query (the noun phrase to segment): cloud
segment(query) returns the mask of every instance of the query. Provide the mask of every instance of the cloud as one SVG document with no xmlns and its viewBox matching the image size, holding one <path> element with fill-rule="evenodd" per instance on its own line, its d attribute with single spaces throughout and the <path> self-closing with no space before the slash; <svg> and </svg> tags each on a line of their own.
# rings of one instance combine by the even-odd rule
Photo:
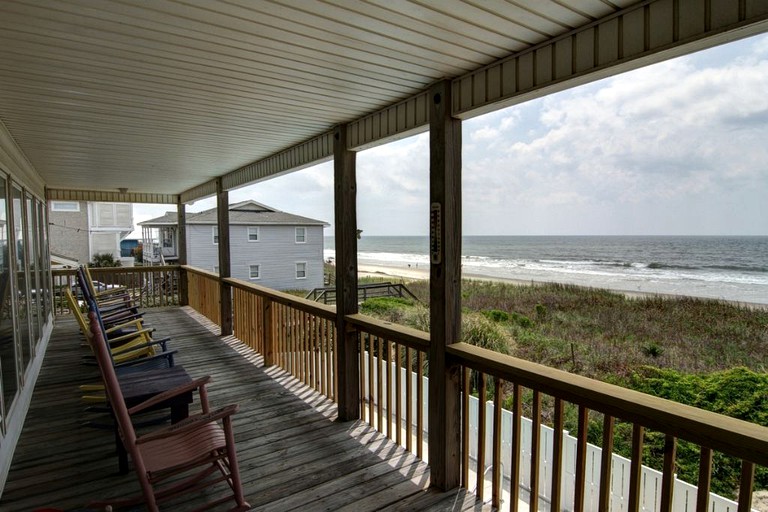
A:
<svg viewBox="0 0 768 512">
<path fill-rule="evenodd" d="M 676 59 L 525 104 L 525 108 L 538 111 L 533 137 L 520 136 L 513 123 L 507 129 L 496 123 L 505 150 L 484 157 L 477 163 L 466 165 L 464 207 L 467 225 L 472 229 L 493 233 L 493 218 L 507 219 L 508 234 L 542 233 L 541 226 L 571 227 L 577 225 L 580 233 L 768 233 L 768 221 L 754 215 L 768 190 L 768 99 L 768 55 L 748 50 L 762 47 L 768 36 L 742 45 L 747 54 L 719 61 L 716 56 Z M 476 123 L 484 133 L 494 129 L 483 117 L 465 124 Z M 702 208 L 718 219 L 710 224 L 703 223 Z M 465 129 L 474 134 L 474 125 Z M 632 219 L 640 215 L 644 223 Z"/>
<path fill-rule="evenodd" d="M 768 139 L 768 36 L 760 36 L 679 59 L 667 61 L 463 122 L 463 209 L 465 234 L 768 234 Z M 361 152 L 358 156 L 358 224 L 367 234 L 392 235 L 426 234 L 429 205 L 429 135 L 423 134 Z M 247 196 L 286 211 L 333 222 L 333 164 L 328 163 L 231 192 L 232 202 Z"/>
</svg>

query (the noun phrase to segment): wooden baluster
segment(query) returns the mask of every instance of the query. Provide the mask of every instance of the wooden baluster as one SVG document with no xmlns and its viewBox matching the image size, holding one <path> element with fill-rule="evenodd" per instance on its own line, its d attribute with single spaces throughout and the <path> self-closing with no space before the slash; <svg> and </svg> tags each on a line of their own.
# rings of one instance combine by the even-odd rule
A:
<svg viewBox="0 0 768 512">
<path fill-rule="evenodd" d="M 406 435 L 406 449 L 411 453 L 413 449 L 412 435 L 413 413 L 413 402 L 412 395 L 413 391 L 412 376 L 412 348 L 406 347 L 405 355 L 406 381 L 406 427 L 405 431 Z"/>
<path fill-rule="evenodd" d="M 366 411 L 365 407 L 366 393 L 365 394 L 367 374 L 365 364 L 365 333 L 361 333 L 359 339 L 359 381 L 360 391 L 359 395 L 360 399 L 360 403 L 361 419 L 365 421 L 366 417 L 365 418 Z M 370 416 L 367 420 L 370 424 Z"/>
<path fill-rule="evenodd" d="M 402 349 L 402 345 L 398 344 L 395 344 L 395 364 L 394 368 L 395 372 L 395 392 L 396 396 L 395 405 L 395 422 L 396 442 L 399 446 L 403 446 L 402 439 L 402 371 L 401 367 Z"/>
<path fill-rule="evenodd" d="M 502 388 L 502 380 L 497 377 L 494 380 L 494 404 L 493 427 L 492 464 L 492 506 L 497 509 L 500 507 L 501 499 L 501 443 L 501 423 L 503 403 Z"/>
<path fill-rule="evenodd" d="M 393 399 L 394 389 L 393 374 L 394 350 L 393 352 L 394 343 L 388 340 L 385 343 L 386 361 L 385 359 L 386 369 L 386 412 L 387 434 L 390 440 L 394 440 L 393 423 L 394 410 Z"/>
<path fill-rule="evenodd" d="M 563 427 L 565 422 L 564 405 L 562 399 L 555 397 L 555 412 L 554 410 L 555 419 L 553 427 L 553 435 L 555 436 L 552 440 L 552 490 L 550 493 L 550 502 L 552 510 L 561 510 L 560 497 L 562 493 L 563 473 Z"/>
<path fill-rule="evenodd" d="M 577 447 L 575 477 L 575 501 L 574 508 L 575 512 L 580 512 L 584 511 L 585 494 L 587 437 L 588 409 L 579 405 L 578 412 L 578 422 Z"/>
<path fill-rule="evenodd" d="M 339 390 L 338 381 L 339 376 L 338 367 L 338 359 L 335 354 L 338 349 L 339 351 L 339 333 L 334 322 L 330 327 L 332 334 L 332 340 L 331 348 L 333 352 L 333 356 L 331 360 L 333 378 L 331 379 L 332 389 L 332 396 L 334 401 L 338 402 L 338 395 L 339 397 L 338 388 Z M 356 336 L 359 338 L 362 335 L 358 333 Z"/>
<path fill-rule="evenodd" d="M 470 458 L 469 435 L 470 423 L 469 408 L 471 389 L 471 381 L 470 383 L 471 370 L 465 366 L 462 366 L 462 473 L 461 486 L 465 488 L 469 488 L 469 474 Z"/>
<path fill-rule="evenodd" d="M 638 424 L 633 424 L 632 438 L 631 459 L 629 489 L 629 512 L 639 512 L 640 510 L 642 463 L 642 455 L 644 439 L 644 427 Z"/>
<path fill-rule="evenodd" d="M 755 471 L 755 465 L 748 461 L 742 459 L 742 463 L 738 502 L 738 512 L 751 512 Z"/>
<path fill-rule="evenodd" d="M 369 348 L 369 362 L 368 366 L 369 370 L 369 422 L 372 427 L 375 427 L 375 421 L 374 408 L 375 404 L 374 399 L 374 377 L 375 373 L 374 350 L 374 336 L 368 333 Z"/>
<path fill-rule="evenodd" d="M 476 495 L 480 501 L 484 501 L 484 485 L 486 438 L 486 402 L 487 398 L 486 385 L 486 373 L 478 371 L 478 435 L 477 464 Z"/>
<path fill-rule="evenodd" d="M 700 457 L 697 497 L 697 501 L 696 512 L 707 512 L 709 507 L 713 453 L 711 449 L 706 447 L 702 446 L 700 450 Z"/>
<path fill-rule="evenodd" d="M 512 423 L 511 457 L 510 478 L 510 510 L 517 511 L 519 504 L 520 466 L 521 438 L 521 422 L 522 410 L 521 387 L 516 382 L 513 386 Z"/>
<path fill-rule="evenodd" d="M 541 420 L 541 396 L 539 390 L 534 390 L 532 400 L 532 424 L 531 451 L 531 476 L 529 508 L 530 512 L 538 512 L 540 460 L 540 442 Z"/>
<path fill-rule="evenodd" d="M 661 497 L 660 502 L 661 512 L 672 512 L 675 474 L 675 465 L 677 441 L 675 437 L 667 434 L 665 437 Z"/>
<path fill-rule="evenodd" d="M 613 417 L 604 413 L 603 426 L 603 438 L 601 450 L 601 471 L 600 490 L 598 506 L 598 510 L 610 510 L 611 478 L 611 474 L 614 439 L 614 427 L 615 421 Z"/>
<path fill-rule="evenodd" d="M 384 349 L 383 339 L 377 336 L 376 338 L 378 342 L 378 352 L 376 373 L 377 391 L 377 427 L 379 432 L 384 433 L 383 416 L 383 368 L 384 360 L 383 347 Z"/>
<path fill-rule="evenodd" d="M 424 352 L 419 350 L 417 353 L 417 364 L 418 368 L 417 383 L 417 457 L 423 460 L 423 432 L 424 428 L 423 415 L 424 391 L 423 380 Z"/>
</svg>

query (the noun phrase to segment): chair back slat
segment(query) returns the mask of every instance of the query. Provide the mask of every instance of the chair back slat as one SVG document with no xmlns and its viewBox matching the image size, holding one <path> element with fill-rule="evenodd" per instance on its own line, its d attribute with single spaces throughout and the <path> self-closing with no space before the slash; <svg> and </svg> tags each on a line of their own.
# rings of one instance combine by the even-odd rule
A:
<svg viewBox="0 0 768 512">
<path fill-rule="evenodd" d="M 66 298 L 70 309 L 77 321 L 82 333 L 87 336 L 89 331 L 89 325 L 82 312 L 79 304 L 70 289 L 66 289 L 65 292 Z"/>
<path fill-rule="evenodd" d="M 132 457 L 136 457 L 136 435 L 120 388 L 119 383 L 113 364 L 111 356 L 99 325 L 98 316 L 95 303 L 91 300 L 89 316 L 91 336 L 89 337 L 89 342 L 97 360 L 104 384 L 107 396 L 111 406 L 127 451 Z"/>
<path fill-rule="evenodd" d="M 77 281 L 83 295 L 84 300 L 89 303 L 91 300 L 95 300 L 95 296 L 91 288 L 88 284 L 86 274 L 85 276 L 84 266 L 79 266 L 77 272 Z"/>
</svg>

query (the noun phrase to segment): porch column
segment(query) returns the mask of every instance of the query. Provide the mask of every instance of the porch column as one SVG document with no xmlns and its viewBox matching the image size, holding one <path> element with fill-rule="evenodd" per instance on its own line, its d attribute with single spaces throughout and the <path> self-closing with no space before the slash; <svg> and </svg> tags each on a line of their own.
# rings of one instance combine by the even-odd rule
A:
<svg viewBox="0 0 768 512">
<path fill-rule="evenodd" d="M 177 238 L 176 242 L 179 265 L 188 265 L 186 237 L 186 208 L 184 203 L 180 199 L 177 203 Z M 179 302 L 181 306 L 185 306 L 189 304 L 188 299 L 188 281 L 186 271 L 180 268 L 179 275 Z"/>
<path fill-rule="evenodd" d="M 451 82 L 446 80 L 433 85 L 429 92 L 430 110 L 430 334 L 431 341 L 429 353 L 429 459 L 432 485 L 444 490 L 455 488 L 460 482 L 461 417 L 460 412 L 460 367 L 446 358 L 445 346 L 459 341 L 461 320 L 460 300 L 461 270 L 461 121 L 451 117 Z"/>
<path fill-rule="evenodd" d="M 356 153 L 347 149 L 347 125 L 341 125 L 334 130 L 334 142 L 335 231 L 337 316 L 336 323 L 338 336 L 336 353 L 338 373 L 338 386 L 337 393 L 339 421 L 349 421 L 358 419 L 360 415 L 359 392 L 358 341 L 357 333 L 345 320 L 345 315 L 358 313 L 357 292 L 357 235 L 356 212 Z"/>
<path fill-rule="evenodd" d="M 227 336 L 233 333 L 231 286 L 222 280 L 231 276 L 230 251 L 230 232 L 228 198 L 228 191 L 223 190 L 222 179 L 218 178 L 216 182 L 217 190 L 217 205 L 218 239 L 219 272 L 220 282 L 220 304 L 221 336 Z"/>
</svg>

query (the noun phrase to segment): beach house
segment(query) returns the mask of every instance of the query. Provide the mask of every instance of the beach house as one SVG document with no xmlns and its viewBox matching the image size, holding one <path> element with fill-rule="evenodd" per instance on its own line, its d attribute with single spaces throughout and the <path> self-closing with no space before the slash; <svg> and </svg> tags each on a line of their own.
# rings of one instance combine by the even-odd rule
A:
<svg viewBox="0 0 768 512">
<path fill-rule="evenodd" d="M 211 400 L 240 405 L 233 426 L 245 493 L 250 505 L 265 510 L 490 510 L 596 510 L 713 510 L 710 485 L 722 453 L 741 462 L 736 511 L 750 511 L 756 478 L 768 464 L 768 428 L 683 405 L 461 343 L 462 171 L 462 124 L 465 120 L 630 70 L 768 31 L 768 1 L 761 0 L 269 1 L 16 0 L 0 2 L 0 238 L 6 241 L 0 274 L 0 504 L 1 510 L 82 509 L 92 499 L 130 496 L 138 486 L 134 475 L 116 475 L 114 433 L 82 427 L 86 415 L 77 386 L 97 382 L 97 371 L 81 363 L 81 337 L 52 278 L 71 278 L 71 272 L 50 270 L 50 205 L 53 201 L 169 204 L 177 213 L 177 264 L 95 271 L 94 279 L 125 275 L 160 285 L 137 289 L 146 313 L 156 331 L 169 334 L 180 364 L 196 378 L 212 374 Z M 357 170 L 357 155 L 366 149 L 428 131 L 429 185 L 420 196 L 430 231 L 429 332 L 407 329 L 360 314 L 357 297 L 357 191 L 371 176 Z M 231 231 L 230 191 L 332 160 L 337 305 L 317 304 L 232 275 L 236 244 L 261 244 Z M 192 265 L 193 249 L 187 247 L 187 204 L 215 196 L 217 224 L 193 225 L 214 246 L 218 227 L 218 273 Z M 698 482 L 684 493 L 674 490 L 677 445 L 699 452 Z M 616 418 L 631 432 L 631 452 L 619 477 L 609 478 Z M 664 438 L 663 463 L 655 480 L 644 478 L 645 432 Z M 589 447 L 588 420 L 598 415 L 604 426 L 600 453 Z M 167 510 L 196 510 L 202 498 L 191 492 Z M 531 430 L 522 434 L 523 399 L 530 397 Z M 623 144 L 620 135 L 582 127 L 611 144 Z M 565 415 L 574 419 L 573 444 L 563 444 Z M 480 407 L 470 407 L 470 375 L 474 372 Z M 310 197 L 311 181 L 290 188 L 290 193 Z M 300 223 L 287 230 L 291 244 L 300 245 Z M 652 81 L 640 96 L 656 101 Z M 298 277 L 297 256 L 284 257 Z M 514 412 L 507 421 L 500 413 L 503 402 Z M 513 387 L 502 397 L 501 381 Z M 553 413 L 543 419 L 542 403 Z"/>
<path fill-rule="evenodd" d="M 329 225 L 325 222 L 280 211 L 252 200 L 248 200 L 229 205 L 231 276 L 278 290 L 309 290 L 323 286 L 323 272 L 324 228 Z M 186 244 L 188 252 L 187 260 L 189 265 L 219 273 L 218 245 L 219 241 L 217 210 L 214 208 L 197 213 L 189 213 L 186 217 Z M 176 211 L 170 211 L 159 217 L 138 223 L 142 230 L 143 259 L 145 264 L 153 265 L 179 262 L 178 217 Z"/>
<path fill-rule="evenodd" d="M 121 241 L 133 231 L 133 205 L 128 203 L 91 202 L 84 201 L 51 201 L 48 205 L 50 252 L 55 261 L 68 260 L 78 264 L 88 264 L 95 254 L 111 254 L 116 261 L 121 259 Z M 129 257 L 125 263 L 133 262 Z"/>
</svg>

